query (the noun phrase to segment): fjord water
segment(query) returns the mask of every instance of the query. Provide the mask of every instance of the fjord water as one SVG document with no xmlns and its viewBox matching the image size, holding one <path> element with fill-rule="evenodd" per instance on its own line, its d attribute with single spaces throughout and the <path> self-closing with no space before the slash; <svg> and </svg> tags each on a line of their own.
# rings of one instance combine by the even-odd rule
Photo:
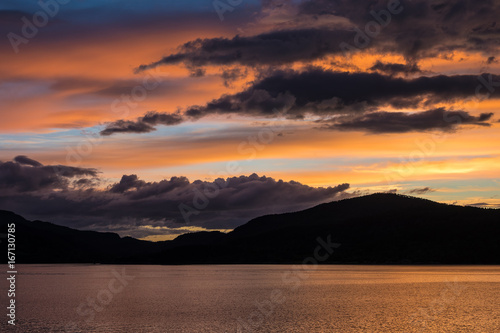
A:
<svg viewBox="0 0 500 333">
<path fill-rule="evenodd" d="M 60 265 L 20 265 L 18 269 L 16 299 L 17 308 L 15 329 L 7 324 L 5 317 L 0 326 L 1 332 L 190 332 L 322 332 L 500 332 L 500 266 L 359 266 L 339 265 L 311 266 L 305 270 L 300 266 L 282 265 L 160 266 Z M 6 305 L 6 295 L 2 292 L 2 304 Z"/>
</svg>

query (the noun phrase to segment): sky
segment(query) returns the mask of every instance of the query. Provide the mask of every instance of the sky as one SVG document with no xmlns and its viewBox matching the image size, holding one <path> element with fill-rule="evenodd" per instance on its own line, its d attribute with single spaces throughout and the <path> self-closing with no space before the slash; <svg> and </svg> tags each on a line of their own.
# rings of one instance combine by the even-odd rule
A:
<svg viewBox="0 0 500 333">
<path fill-rule="evenodd" d="M 217 230 L 227 232 L 257 216 L 299 210 L 322 203 L 378 192 L 393 192 L 454 204 L 500 209 L 500 117 L 497 110 L 500 105 L 500 21 L 500 2 L 461 0 L 445 1 L 262 0 L 180 1 L 85 0 L 2 1 L 0 7 L 0 207 L 28 217 L 86 230 L 108 231 L 152 241 L 171 239 L 185 232 Z"/>
</svg>

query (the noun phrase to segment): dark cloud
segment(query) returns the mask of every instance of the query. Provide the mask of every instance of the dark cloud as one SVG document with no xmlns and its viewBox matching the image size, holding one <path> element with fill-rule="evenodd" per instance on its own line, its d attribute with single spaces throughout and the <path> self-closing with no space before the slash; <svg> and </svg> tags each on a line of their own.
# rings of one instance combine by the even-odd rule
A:
<svg viewBox="0 0 500 333">
<path fill-rule="evenodd" d="M 86 176 L 91 177 L 97 177 L 98 173 L 95 169 L 82 168 L 59 165 L 51 165 L 45 166 L 38 162 L 25 156 L 16 156 L 13 161 L 4 162 L 0 161 L 0 191 L 6 194 L 17 192 L 30 192 L 46 190 L 63 189 L 67 189 L 73 178 Z"/>
<path fill-rule="evenodd" d="M 205 76 L 206 72 L 203 68 L 197 68 L 195 67 L 190 69 L 190 76 L 193 77 L 201 77 Z"/>
<path fill-rule="evenodd" d="M 375 73 L 357 73 L 325 71 L 320 69 L 311 69 L 303 72 L 289 71 L 278 71 L 254 83 L 244 91 L 231 95 L 225 95 L 202 106 L 193 106 L 186 109 L 183 114 L 155 113 L 148 118 L 148 114 L 134 122 L 121 120 L 108 125 L 100 134 L 107 135 L 119 132 L 141 133 L 152 131 L 154 125 L 174 125 L 187 120 L 192 120 L 213 114 L 238 114 L 246 116 L 271 117 L 276 116 L 276 110 L 285 111 L 290 118 L 301 119 L 307 114 L 326 116 L 336 114 L 348 114 L 374 111 L 381 107 L 410 108 L 428 107 L 438 103 L 452 102 L 475 97 L 477 93 L 484 95 L 488 93 L 491 98 L 500 98 L 500 76 L 488 74 L 481 75 L 426 76 L 410 79 Z M 480 122 L 490 119 L 483 118 L 477 119 L 469 118 L 473 121 Z M 419 117 L 404 119 L 418 121 Z M 480 117 L 491 117 L 484 115 Z"/>
<path fill-rule="evenodd" d="M 141 71 L 162 65 L 177 64 L 182 63 L 189 67 L 197 67 L 209 65 L 220 65 L 241 64 L 250 66 L 269 65 L 278 65 L 303 60 L 313 60 L 331 53 L 341 53 L 340 42 L 354 39 L 355 32 L 346 30 L 298 29 L 300 30 L 276 31 L 248 37 L 237 36 L 231 39 L 225 38 L 199 39 L 186 43 L 179 48 L 180 52 L 165 57 L 155 63 L 139 66 L 137 70 Z"/>
<path fill-rule="evenodd" d="M 119 183 L 117 183 L 110 187 L 109 191 L 115 193 L 123 193 L 129 190 L 134 189 L 138 189 L 146 184 L 145 183 L 145 182 L 138 179 L 137 175 L 133 174 L 135 175 L 123 175 Z"/>
<path fill-rule="evenodd" d="M 117 133 L 146 133 L 156 130 L 152 125 L 146 124 L 139 120 L 135 122 L 133 121 L 119 120 L 111 124 L 108 124 L 106 128 L 99 133 L 105 136 L 111 135 Z"/>
<path fill-rule="evenodd" d="M 373 13 L 377 13 L 381 20 L 390 22 L 381 28 L 379 35 L 373 37 L 372 43 L 377 43 L 377 47 L 381 51 L 400 53 L 408 59 L 415 59 L 427 56 L 433 56 L 440 52 L 465 51 L 476 51 L 487 53 L 497 50 L 500 43 L 500 30 L 496 23 L 500 9 L 500 2 L 488 0 L 453 0 L 444 2 L 439 0 L 404 0 L 398 1 L 403 9 L 400 13 L 391 15 L 388 21 L 385 17 L 389 0 L 376 0 L 368 2 L 360 0 L 356 1 L 348 0 L 311 0 L 300 3 L 299 15 L 319 16 L 337 15 L 347 18 L 361 30 L 365 31 L 366 23 L 377 20 Z"/>
<path fill-rule="evenodd" d="M 123 175 L 119 182 L 109 186 L 107 191 L 113 193 L 125 193 L 133 199 L 142 199 L 170 192 L 179 187 L 189 186 L 189 180 L 185 177 L 172 177 L 169 181 L 165 180 L 162 180 L 158 182 L 146 182 L 139 179 L 137 175 L 133 174 L 131 175 Z"/>
<path fill-rule="evenodd" d="M 138 71 L 162 65 L 183 63 L 187 66 L 196 66 L 238 64 L 249 66 L 278 65 L 302 61 L 309 61 L 344 52 L 340 46 L 341 43 L 349 44 L 353 50 L 366 50 L 375 48 L 379 52 L 399 53 L 407 59 L 415 60 L 424 57 L 456 51 L 474 51 L 491 54 L 498 50 L 500 43 L 500 29 L 496 23 L 500 9 L 500 2 L 488 0 L 456 0 L 444 2 L 435 0 L 402 0 L 392 14 L 388 11 L 388 4 L 395 1 L 379 0 L 370 1 L 334 0 L 311 0 L 298 2 L 295 16 L 289 20 L 294 26 L 284 30 L 277 26 L 272 31 L 252 36 L 228 38 L 197 39 L 180 46 L 178 52 L 167 56 L 158 61 L 148 65 L 140 65 Z M 323 20 L 344 18 L 351 25 L 337 23 L 308 29 L 304 23 Z"/>
<path fill-rule="evenodd" d="M 190 226 L 204 227 L 210 229 L 231 229 L 246 222 L 250 219 L 264 214 L 285 212 L 310 207 L 317 204 L 352 196 L 344 191 L 349 190 L 349 184 L 343 184 L 333 187 L 312 187 L 293 181 L 288 182 L 254 174 L 248 176 L 231 177 L 224 179 L 220 178 L 214 181 L 204 181 L 198 180 L 191 182 L 186 177 L 174 177 L 156 182 L 147 182 L 140 179 L 135 175 L 124 175 L 121 180 L 105 189 L 93 188 L 91 180 L 74 180 L 85 188 L 74 188 L 64 187 L 64 191 L 53 191 L 56 185 L 36 186 L 26 187 L 26 177 L 12 177 L 9 184 L 3 184 L 4 177 L 0 178 L 0 187 L 10 186 L 18 190 L 8 192 L 0 191 L 0 209 L 12 210 L 30 217 L 49 220 L 76 228 L 107 230 L 123 230 L 124 234 L 144 231 L 140 226 L 176 228 Z M 81 170 L 77 174 L 95 175 L 95 171 Z M 4 175 L 4 162 L 0 167 L 0 174 Z M 23 166 L 34 170 L 42 167 Z M 58 166 L 58 167 L 71 169 L 70 167 Z"/>
<path fill-rule="evenodd" d="M 14 161 L 16 162 L 23 165 L 29 165 L 35 167 L 40 167 L 43 165 L 39 162 L 34 160 L 27 157 L 27 156 L 22 155 L 14 157 Z"/>
<path fill-rule="evenodd" d="M 208 112 L 215 111 L 221 113 L 242 110 L 253 111 L 262 114 L 271 113 L 273 107 L 285 107 L 282 101 L 287 95 L 295 101 L 291 111 L 301 113 L 305 112 L 322 113 L 338 112 L 346 108 L 361 105 L 363 111 L 368 107 L 375 107 L 387 105 L 396 107 L 401 106 L 417 108 L 421 102 L 432 103 L 450 102 L 474 97 L 479 85 L 481 93 L 486 93 L 489 88 L 481 86 L 477 75 L 429 76 L 424 76 L 412 79 L 397 78 L 376 73 L 356 73 L 324 71 L 320 69 L 315 69 L 304 72 L 281 71 L 263 79 L 244 92 L 230 96 L 225 96 L 208 104 L 200 110 Z M 500 89 L 495 89 L 500 83 L 500 75 L 482 75 L 483 80 L 492 82 L 493 92 L 490 97 L 500 97 Z M 196 115 L 198 108 L 187 109 L 187 115 Z"/>
<path fill-rule="evenodd" d="M 489 58 L 488 56 L 487 63 L 488 64 L 498 63 L 498 60 L 495 58 L 497 57 L 491 56 Z"/>
<path fill-rule="evenodd" d="M 142 122 L 153 125 L 161 124 L 166 125 L 174 125 L 179 123 L 182 122 L 182 118 L 180 114 L 176 113 L 172 114 L 159 113 L 157 112 L 152 111 L 147 113 L 146 114 L 145 116 L 141 118 Z"/>
<path fill-rule="evenodd" d="M 491 126 L 486 121 L 490 120 L 494 113 L 483 113 L 479 116 L 473 116 L 464 111 L 449 111 L 443 108 L 436 109 L 416 113 L 396 112 L 374 112 L 352 117 L 340 117 L 326 122 L 334 123 L 323 126 L 324 129 L 351 131 L 356 130 L 365 131 L 373 133 L 400 133 L 435 130 L 446 131 L 453 131 L 460 125 L 472 125 Z"/>
<path fill-rule="evenodd" d="M 92 179 L 87 178 L 84 178 L 80 179 L 73 181 L 73 184 L 75 188 L 90 188 L 96 186 L 97 186 L 101 183 L 100 182 L 98 178 L 90 178 Z"/>
<path fill-rule="evenodd" d="M 483 208 L 496 209 L 500 209 L 500 205 L 498 204 L 494 204 L 483 202 L 477 202 L 479 203 L 475 203 L 467 205 L 468 206 L 478 207 Z"/>
<path fill-rule="evenodd" d="M 378 71 L 385 74 L 392 75 L 402 74 L 406 76 L 412 74 L 420 73 L 421 71 L 418 65 L 413 63 L 406 64 L 388 63 L 383 63 L 378 61 L 368 70 L 374 71 Z"/>
<path fill-rule="evenodd" d="M 236 68 L 223 69 L 222 72 L 221 76 L 224 81 L 224 85 L 227 87 L 230 87 L 233 81 L 246 77 L 247 73 L 248 72 L 241 69 L 242 68 L 234 67 Z"/>
<path fill-rule="evenodd" d="M 150 111 L 143 116 L 139 118 L 135 121 L 119 120 L 107 125 L 105 129 L 100 132 L 101 135 L 108 136 L 117 133 L 147 133 L 155 130 L 154 126 L 159 125 L 165 125 L 169 126 L 178 124 L 183 122 L 183 118 L 180 114 L 176 113 L 161 113 Z"/>
<path fill-rule="evenodd" d="M 431 192 L 434 192 L 435 190 L 429 187 L 425 187 L 423 188 L 419 188 L 413 189 L 408 191 L 409 194 L 415 194 L 420 195 Z"/>
<path fill-rule="evenodd" d="M 496 209 L 500 209 L 500 205 L 496 204 L 492 204 L 485 202 L 477 202 L 466 206 L 480 207 L 481 208 Z"/>
</svg>

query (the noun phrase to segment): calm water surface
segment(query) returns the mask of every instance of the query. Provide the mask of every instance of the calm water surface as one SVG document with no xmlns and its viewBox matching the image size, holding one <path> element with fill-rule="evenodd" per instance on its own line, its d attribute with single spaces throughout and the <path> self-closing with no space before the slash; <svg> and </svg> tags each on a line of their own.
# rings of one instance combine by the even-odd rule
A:
<svg viewBox="0 0 500 333">
<path fill-rule="evenodd" d="M 2 332 L 201 332 L 454 332 L 500 332 L 500 266 L 488 266 L 319 266 L 304 270 L 300 267 L 288 265 L 184 266 L 119 266 L 97 265 L 18 265 L 16 298 L 17 306 L 16 329 L 6 324 L 6 309 L 0 328 Z M 2 291 L 1 298 L 3 310 L 7 304 L 7 295 Z M 2 290 L 8 289 L 3 280 Z"/>
</svg>

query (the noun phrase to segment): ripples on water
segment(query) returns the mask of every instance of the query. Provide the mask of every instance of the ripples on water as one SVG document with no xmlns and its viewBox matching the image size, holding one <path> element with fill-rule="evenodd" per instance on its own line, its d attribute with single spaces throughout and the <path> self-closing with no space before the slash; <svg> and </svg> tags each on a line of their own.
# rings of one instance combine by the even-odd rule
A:
<svg viewBox="0 0 500 333">
<path fill-rule="evenodd" d="M 20 265 L 17 286 L 17 325 L 15 329 L 6 324 L 5 313 L 0 328 L 2 332 L 133 332 L 238 332 L 328 332 L 500 332 L 500 266 L 453 266 L 320 266 L 305 270 L 290 265 L 218 266 L 118 266 L 94 265 Z M 97 299 L 94 309 L 88 305 L 88 298 Z M 116 276 L 124 272 L 130 278 L 120 281 Z M 7 304 L 7 295 L 1 292 L 2 304 Z M 8 290 L 4 280 L 1 290 Z"/>
</svg>

